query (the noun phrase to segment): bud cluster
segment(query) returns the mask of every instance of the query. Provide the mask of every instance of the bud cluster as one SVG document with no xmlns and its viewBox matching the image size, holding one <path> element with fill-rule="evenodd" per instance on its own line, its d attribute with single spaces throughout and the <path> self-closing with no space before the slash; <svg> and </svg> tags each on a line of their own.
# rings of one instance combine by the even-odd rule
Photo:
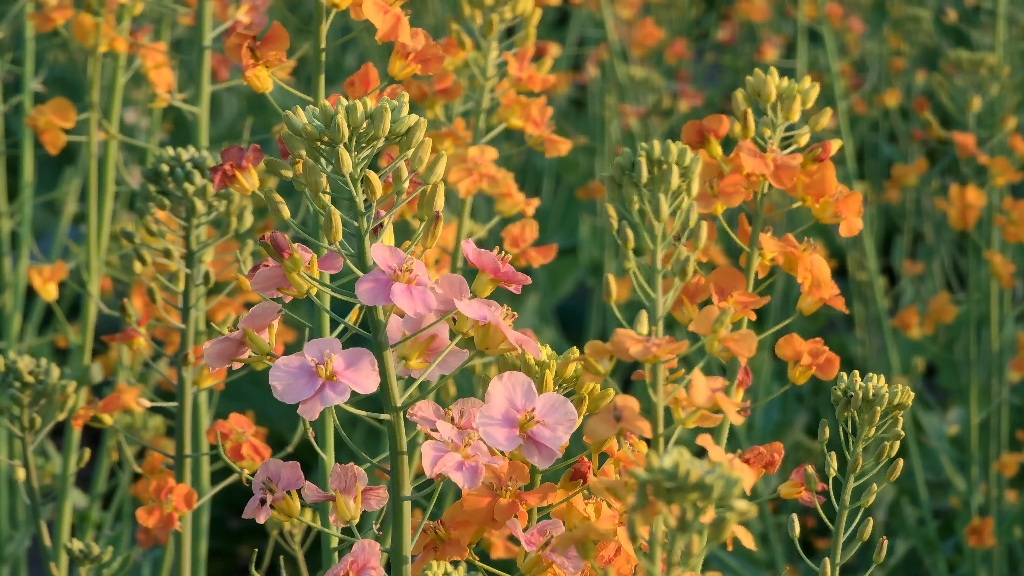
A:
<svg viewBox="0 0 1024 576">
<path fill-rule="evenodd" d="M 600 383 L 584 381 L 580 351 L 575 347 L 570 348 L 560 355 L 555 353 L 548 345 L 540 345 L 541 358 L 537 359 L 525 352 L 510 352 L 497 357 L 498 372 L 519 371 L 532 378 L 541 393 L 554 392 L 569 396 L 581 418 L 586 415 L 596 413 L 613 399 L 616 393 L 613 389 L 601 387 Z"/>
<path fill-rule="evenodd" d="M 4 419 L 14 428 L 29 433 L 33 433 L 41 429 L 45 424 L 66 419 L 74 406 L 77 385 L 75 381 L 61 378 L 61 368 L 45 358 L 39 358 L 9 351 L 0 356 L 0 418 Z"/>
<path fill-rule="evenodd" d="M 755 137 L 770 147 L 781 149 L 801 149 L 809 143 L 812 133 L 824 131 L 832 115 L 832 109 L 827 107 L 804 120 L 804 112 L 814 107 L 822 86 L 806 75 L 798 81 L 787 77 L 781 77 L 775 67 L 769 67 L 767 74 L 758 69 L 745 78 L 745 87 L 737 89 L 732 96 L 732 107 L 736 122 L 732 126 L 732 135 L 738 139 L 747 140 Z M 759 117 L 750 103 L 755 103 L 763 114 Z"/>
<path fill-rule="evenodd" d="M 512 26 L 518 23 L 515 39 L 517 46 L 532 45 L 537 39 L 537 29 L 542 16 L 542 9 L 537 4 L 536 0 L 460 0 L 459 7 L 463 20 L 480 29 L 485 37 L 494 37 L 504 32 Z"/>
<path fill-rule="evenodd" d="M 126 569 L 126 565 L 130 560 L 130 556 L 115 556 L 115 550 L 113 546 L 100 547 L 96 542 L 85 542 L 73 537 L 65 547 L 71 560 L 77 566 L 103 569 L 98 574 L 117 574 Z"/>
<path fill-rule="evenodd" d="M 638 516 L 653 508 L 663 515 L 669 531 L 670 542 L 676 542 L 680 550 L 667 554 L 670 561 L 678 561 L 680 566 L 687 566 L 686 558 L 699 556 L 704 546 L 712 546 L 723 543 L 732 536 L 734 527 L 755 518 L 758 507 L 745 498 L 742 481 L 727 464 L 696 458 L 685 447 L 677 446 L 669 449 L 663 456 L 649 451 L 645 467 L 632 473 L 637 482 L 636 497 L 633 504 L 634 514 Z M 672 573 L 669 565 L 667 573 Z"/>
</svg>

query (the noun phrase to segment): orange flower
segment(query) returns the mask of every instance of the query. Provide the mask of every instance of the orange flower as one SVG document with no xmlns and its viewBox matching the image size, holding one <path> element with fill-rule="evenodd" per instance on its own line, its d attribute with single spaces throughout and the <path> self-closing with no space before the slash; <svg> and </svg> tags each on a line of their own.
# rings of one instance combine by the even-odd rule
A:
<svg viewBox="0 0 1024 576">
<path fill-rule="evenodd" d="M 157 544 L 166 545 L 171 530 L 180 531 L 180 518 L 195 508 L 197 501 L 197 495 L 195 490 L 186 484 L 177 484 L 173 478 L 165 477 L 154 482 L 150 489 L 153 501 L 138 508 L 135 513 L 135 517 L 140 526 L 137 538 L 142 546 Z"/>
<path fill-rule="evenodd" d="M 534 63 L 533 59 L 537 52 L 535 44 L 520 48 L 513 52 L 506 52 L 502 55 L 506 62 L 506 74 L 513 83 L 514 89 L 518 91 L 540 93 L 548 90 L 555 85 L 556 77 L 549 73 L 555 59 L 550 55 L 543 57 L 539 63 Z"/>
<path fill-rule="evenodd" d="M 1015 274 L 1017 269 L 1015 264 L 1011 260 L 1001 253 L 993 250 L 985 250 L 983 256 L 989 263 L 991 276 L 999 281 L 1001 287 L 1008 290 L 1013 288 L 1016 282 Z"/>
<path fill-rule="evenodd" d="M 927 336 L 931 336 L 935 333 L 937 325 L 941 324 L 948 325 L 953 322 L 958 313 L 958 308 L 952 303 L 950 292 L 943 290 L 930 299 L 927 305 L 925 314 L 922 325 L 922 333 Z"/>
<path fill-rule="evenodd" d="M 997 214 L 995 217 L 995 223 L 1000 228 L 1003 240 L 1010 244 L 1020 244 L 1024 243 L 1024 199 L 1017 200 L 1009 196 L 1005 196 L 1000 207 L 1005 214 Z"/>
<path fill-rule="evenodd" d="M 652 432 L 651 423 L 641 414 L 639 402 L 634 396 L 619 394 L 608 404 L 595 414 L 589 417 L 584 426 L 584 436 L 587 443 L 600 444 L 625 432 L 629 432 L 644 438 L 652 438 Z"/>
<path fill-rule="evenodd" d="M 289 63 L 287 52 L 290 46 L 290 36 L 286 29 L 278 22 L 274 21 L 262 39 L 257 40 L 255 35 L 242 30 L 235 30 L 224 42 L 224 52 L 233 61 L 242 63 L 244 81 L 257 93 L 269 93 L 273 88 L 274 76 L 286 70 Z"/>
<path fill-rule="evenodd" d="M 768 444 L 752 446 L 743 452 L 740 456 L 740 460 L 745 463 L 757 472 L 759 477 L 765 474 L 775 474 L 780 467 L 785 453 L 783 443 L 775 441 Z"/>
<path fill-rule="evenodd" d="M 735 454 L 725 452 L 723 448 L 717 445 L 710 434 L 706 433 L 701 433 L 695 440 L 695 444 L 706 449 L 708 454 L 708 459 L 712 462 L 725 464 L 729 468 L 740 478 L 743 487 L 747 495 L 750 495 L 754 484 L 759 477 L 758 473 Z"/>
<path fill-rule="evenodd" d="M 434 41 L 426 31 L 420 28 L 414 28 L 411 32 L 411 42 L 407 43 L 397 42 L 388 63 L 388 74 L 397 81 L 401 81 L 415 75 L 430 76 L 440 71 L 445 62 L 446 56 L 440 44 Z"/>
<path fill-rule="evenodd" d="M 802 154 L 783 154 L 777 150 L 769 150 L 763 153 L 751 140 L 738 142 L 732 155 L 737 156 L 745 173 L 764 177 L 773 186 L 780 189 L 786 189 L 793 186 L 800 171 L 800 165 L 802 161 Z"/>
<path fill-rule="evenodd" d="M 96 46 L 97 41 L 101 44 L 99 48 L 100 53 L 111 51 L 120 54 L 128 52 L 129 48 L 129 40 L 118 34 L 115 14 L 111 12 L 100 22 L 98 18 L 87 12 L 81 11 L 74 16 L 71 26 L 71 36 L 84 47 L 91 49 Z"/>
<path fill-rule="evenodd" d="M 831 270 L 823 255 L 816 253 L 805 254 L 801 259 L 797 267 L 796 278 L 800 285 L 801 295 L 797 304 L 797 309 L 805 316 L 810 315 L 824 304 L 844 313 L 848 313 L 844 299 L 831 276 Z"/>
<path fill-rule="evenodd" d="M 250 472 L 255 472 L 259 465 L 271 457 L 272 453 L 271 448 L 264 442 L 267 432 L 266 428 L 256 426 L 250 416 L 232 412 L 227 418 L 215 420 L 206 432 L 207 439 L 212 446 L 218 444 L 218 435 L 228 458 L 241 468 Z"/>
<path fill-rule="evenodd" d="M 553 261 L 557 254 L 558 244 L 548 244 L 541 246 L 533 246 L 539 236 L 539 224 L 532 218 L 524 218 L 505 227 L 501 233 L 504 251 L 511 255 L 513 265 L 517 267 L 528 267 L 537 268 Z"/>
<path fill-rule="evenodd" d="M 730 308 L 733 313 L 730 318 L 730 322 L 736 322 L 745 317 L 751 320 L 756 320 L 755 310 L 760 308 L 769 302 L 771 298 L 766 296 L 762 297 L 746 290 L 746 279 L 744 273 L 732 266 L 718 267 L 707 276 L 707 280 L 710 285 L 711 297 L 713 303 L 720 308 Z"/>
<path fill-rule="evenodd" d="M 976 156 L 979 152 L 977 140 L 977 136 L 969 132 L 957 131 L 950 131 L 950 137 L 954 144 L 957 157 L 961 159 L 965 159 Z"/>
<path fill-rule="evenodd" d="M 996 470 L 1007 479 L 1012 479 L 1019 473 L 1021 465 L 1024 461 L 1024 453 L 1018 452 L 1005 452 L 999 456 L 992 466 Z"/>
<path fill-rule="evenodd" d="M 791 333 L 779 339 L 775 346 L 775 353 L 781 359 L 788 362 L 788 376 L 791 382 L 798 386 L 807 382 L 812 375 L 826 381 L 834 379 L 838 373 L 840 361 L 839 357 L 826 346 L 822 338 L 814 338 L 810 340 L 805 340 L 796 333 Z"/>
<path fill-rule="evenodd" d="M 925 272 L 925 264 L 922 262 L 910 259 L 904 259 L 901 266 L 901 274 L 905 277 L 911 278 L 919 276 Z"/>
<path fill-rule="evenodd" d="M 463 151 L 457 151 L 449 157 L 447 174 L 446 178 L 449 184 L 457 190 L 461 198 L 467 198 L 474 195 L 483 188 L 498 178 L 499 170 L 495 163 L 499 155 L 498 150 L 492 146 L 482 145 L 476 145 L 468 148 Z"/>
<path fill-rule="evenodd" d="M 606 192 L 604 185 L 598 180 L 593 180 L 575 190 L 576 198 L 582 201 L 595 200 L 602 200 L 605 198 Z"/>
<path fill-rule="evenodd" d="M 669 335 L 658 338 L 651 336 L 643 336 L 630 329 L 624 328 L 618 328 L 613 331 L 609 344 L 613 353 L 619 360 L 628 362 L 637 361 L 645 363 L 653 363 L 672 360 L 689 347 L 689 341 L 677 341 Z"/>
<path fill-rule="evenodd" d="M 718 376 L 706 376 L 698 367 L 690 373 L 685 390 L 681 385 L 670 384 L 665 388 L 669 407 L 676 421 L 685 428 L 701 427 L 708 428 L 717 426 L 725 416 L 734 425 L 742 424 L 746 418 L 749 402 L 740 400 L 744 389 L 737 387 L 734 399 L 726 394 L 728 383 L 725 378 Z"/>
<path fill-rule="evenodd" d="M 681 289 L 670 311 L 674 318 L 680 323 L 686 325 L 693 321 L 696 317 L 699 310 L 699 305 L 707 299 L 710 295 L 710 288 L 705 277 L 697 274 L 686 283 Z"/>
<path fill-rule="evenodd" d="M 753 191 L 750 187 L 750 182 L 747 177 L 737 172 L 725 174 L 720 163 L 712 158 L 710 154 L 703 148 L 699 148 L 698 152 L 702 161 L 699 179 L 701 183 L 696 198 L 699 213 L 721 215 L 727 209 L 736 207 L 753 197 Z M 684 135 L 688 127 L 684 126 Z"/>
<path fill-rule="evenodd" d="M 67 143 L 66 131 L 72 129 L 77 121 L 77 111 L 73 103 L 66 98 L 59 96 L 53 98 L 42 104 L 35 105 L 25 121 L 26 126 L 33 130 L 46 151 L 52 156 L 56 156 L 63 150 Z"/>
<path fill-rule="evenodd" d="M 482 529 L 497 529 L 506 525 L 509 520 L 517 518 L 525 524 L 528 510 L 553 503 L 557 487 L 552 483 L 546 482 L 531 490 L 521 490 L 530 484 L 531 480 L 529 467 L 521 462 L 505 460 L 501 465 L 488 467 L 481 485 L 464 493 L 461 499 L 454 505 L 452 515 L 461 521 L 467 521 Z M 472 540 L 477 540 L 481 534 L 475 534 Z"/>
<path fill-rule="evenodd" d="M 757 336 L 751 329 L 744 329 L 732 332 L 729 320 L 730 314 L 727 309 L 723 310 L 713 306 L 707 306 L 698 312 L 695 318 L 687 326 L 688 330 L 705 337 L 705 348 L 708 353 L 723 360 L 728 360 L 734 356 L 738 358 L 741 365 L 745 365 L 747 361 L 756 354 Z"/>
<path fill-rule="evenodd" d="M 362 14 L 374 25 L 377 30 L 375 37 L 378 43 L 391 42 L 397 42 L 407 44 L 413 44 L 411 27 L 407 16 L 400 7 L 390 5 L 384 0 L 362 0 L 361 5 Z"/>
<path fill-rule="evenodd" d="M 899 310 L 895 316 L 890 320 L 890 324 L 895 328 L 901 332 L 908 338 L 912 340 L 919 340 L 922 336 L 920 311 L 916 305 L 912 305 Z"/>
<path fill-rule="evenodd" d="M 433 560 L 444 562 L 466 559 L 470 553 L 468 546 L 475 527 L 470 521 L 460 521 L 453 512 L 458 512 L 458 508 L 453 506 L 438 520 L 426 522 L 413 547 L 412 552 L 416 558 L 412 568 L 414 574 L 419 574 L 428 563 Z"/>
<path fill-rule="evenodd" d="M 1024 376 L 1024 332 L 1018 332 L 1017 336 L 1016 353 L 1011 359 L 1007 368 L 1008 380 L 1012 383 L 1019 383 Z"/>
<path fill-rule="evenodd" d="M 27 273 L 29 282 L 33 288 L 42 300 L 49 303 L 56 302 L 59 296 L 59 284 L 67 278 L 69 270 L 65 261 L 59 260 L 51 265 L 32 265 L 28 267 Z"/>
<path fill-rule="evenodd" d="M 73 0 L 35 0 L 34 10 L 28 13 L 28 18 L 32 23 L 34 28 L 37 33 L 47 33 L 52 31 L 61 26 L 73 17 L 75 13 L 74 3 Z"/>
<path fill-rule="evenodd" d="M 681 62 L 690 60 L 693 56 L 692 52 L 689 48 L 687 38 L 677 37 L 671 40 L 665 49 L 663 56 L 665 63 L 670 65 L 674 65 Z"/>
<path fill-rule="evenodd" d="M 714 114 L 706 117 L 702 120 L 688 120 L 682 128 L 680 139 L 682 143 L 696 150 L 711 148 L 717 148 L 717 154 L 713 155 L 712 160 L 721 155 L 721 147 L 719 143 L 728 133 L 730 128 L 730 121 L 728 117 L 722 114 Z"/>
<path fill-rule="evenodd" d="M 987 205 L 987 197 L 981 189 L 972 183 L 964 185 L 952 183 L 948 191 L 948 198 L 936 198 L 934 202 L 936 207 L 946 213 L 949 227 L 954 230 L 961 231 L 971 231 L 980 219 L 982 210 Z"/>
<path fill-rule="evenodd" d="M 159 107 L 167 106 L 176 85 L 176 80 L 169 56 L 167 42 L 140 43 L 136 49 L 141 62 L 141 68 L 157 97 L 154 106 Z"/>
<path fill-rule="evenodd" d="M 653 17 L 648 16 L 642 19 L 631 26 L 629 30 L 629 46 L 632 53 L 639 57 L 643 57 L 663 42 L 666 36 L 665 30 L 656 23 Z"/>
<path fill-rule="evenodd" d="M 343 84 L 343 89 L 346 95 L 349 99 L 354 100 L 370 94 L 379 87 L 381 82 L 379 73 L 374 64 L 370 62 L 366 62 L 354 73 L 347 78 Z"/>
<path fill-rule="evenodd" d="M 996 156 L 989 161 L 987 165 L 989 180 L 991 185 L 997 187 L 1002 187 L 1018 183 L 1024 180 L 1024 172 L 1017 170 L 1009 160 L 1003 156 Z"/>
<path fill-rule="evenodd" d="M 613 366 L 615 362 L 615 358 L 612 350 L 610 346 L 602 341 L 593 340 L 587 342 L 584 347 L 584 355 L 578 358 L 582 365 L 583 372 L 582 379 L 585 382 L 602 382 Z"/>
<path fill-rule="evenodd" d="M 997 542 L 994 530 L 994 520 L 991 516 L 979 517 L 975 516 L 964 529 L 964 537 L 969 548 L 976 549 L 990 549 L 996 546 Z"/>
</svg>

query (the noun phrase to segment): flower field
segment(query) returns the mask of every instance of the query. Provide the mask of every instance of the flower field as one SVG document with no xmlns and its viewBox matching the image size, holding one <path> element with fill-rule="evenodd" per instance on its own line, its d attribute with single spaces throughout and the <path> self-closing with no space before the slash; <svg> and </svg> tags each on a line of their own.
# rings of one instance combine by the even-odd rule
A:
<svg viewBox="0 0 1024 576">
<path fill-rule="evenodd" d="M 1024 7 L 1002 0 L 4 0 L 0 13 L 0 576 L 812 576 L 1014 576 L 1024 560 L 1024 509 L 1020 502 L 1024 433 L 1019 384 L 1024 374 L 1024 132 L 1020 127 Z"/>
</svg>

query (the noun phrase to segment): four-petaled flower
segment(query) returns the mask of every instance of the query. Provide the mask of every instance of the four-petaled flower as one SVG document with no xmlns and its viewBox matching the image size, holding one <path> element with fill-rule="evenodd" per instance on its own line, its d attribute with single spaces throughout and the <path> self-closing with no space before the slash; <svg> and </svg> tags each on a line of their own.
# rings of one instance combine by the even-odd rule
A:
<svg viewBox="0 0 1024 576">
<path fill-rule="evenodd" d="M 226 188 L 247 196 L 259 189 L 260 183 L 257 167 L 263 162 L 264 156 L 261 147 L 257 144 L 251 144 L 246 150 L 239 145 L 232 145 L 222 150 L 220 156 L 222 163 L 214 166 L 210 170 L 210 175 L 215 191 L 219 191 Z"/>
<path fill-rule="evenodd" d="M 338 564 L 327 570 L 324 576 L 386 576 L 386 572 L 381 564 L 381 554 L 380 545 L 375 541 L 367 539 L 361 539 L 354 544 L 349 553 L 342 557 Z"/>
<path fill-rule="evenodd" d="M 500 254 L 496 247 L 493 252 L 478 248 L 471 239 L 465 239 L 461 245 L 463 254 L 470 265 L 478 270 L 477 276 L 473 283 L 472 290 L 475 295 L 481 298 L 486 298 L 498 287 L 504 288 L 516 294 L 521 294 L 521 286 L 530 284 L 533 280 L 527 275 L 518 271 L 510 264 L 511 256 L 506 254 Z"/>
<path fill-rule="evenodd" d="M 274 348 L 276 331 L 279 320 L 283 313 L 281 305 L 275 302 L 266 301 L 258 304 L 239 320 L 237 330 L 206 342 L 203 346 L 203 356 L 211 372 L 230 366 L 236 370 L 244 365 L 241 360 L 247 358 L 254 352 L 259 356 L 265 356 Z"/>
<path fill-rule="evenodd" d="M 476 431 L 462 430 L 445 421 L 435 421 L 436 432 L 433 439 L 425 441 L 422 445 L 422 466 L 426 475 L 433 478 L 443 475 L 447 476 L 463 490 L 470 490 L 479 486 L 484 476 L 486 466 L 499 464 L 500 460 L 492 455 Z"/>
<path fill-rule="evenodd" d="M 340 527 L 358 523 L 362 511 L 378 511 L 387 503 L 388 497 L 387 487 L 382 486 L 367 486 L 368 480 L 366 472 L 360 467 L 351 463 L 342 465 L 336 463 L 331 471 L 328 483 L 329 491 L 325 491 L 307 480 L 302 490 L 302 498 L 309 504 L 332 502 L 329 518 L 332 524 Z"/>
<path fill-rule="evenodd" d="M 308 420 L 316 420 L 323 409 L 347 402 L 352 390 L 366 395 L 377 390 L 380 383 L 377 360 L 369 350 L 362 348 L 343 350 L 341 342 L 335 338 L 320 338 L 308 341 L 302 351 L 276 360 L 270 371 L 269 380 L 273 394 L 279 401 L 290 404 L 298 404 L 298 414 Z"/>
<path fill-rule="evenodd" d="M 507 526 L 512 533 L 520 542 L 523 549 L 528 553 L 526 558 L 522 561 L 521 566 L 530 562 L 532 556 L 540 559 L 542 563 L 550 567 L 554 567 L 567 576 L 572 576 L 578 574 L 583 570 L 584 560 L 572 545 L 565 548 L 553 545 L 552 539 L 565 532 L 565 525 L 561 520 L 551 519 L 539 522 L 524 533 L 518 520 L 509 520 Z"/>
<path fill-rule="evenodd" d="M 426 372 L 426 380 L 436 382 L 440 376 L 452 373 L 456 369 L 468 358 L 470 352 L 453 346 L 450 350 L 449 326 L 434 313 L 417 316 L 408 315 L 403 318 L 393 315 L 388 319 L 387 334 L 389 342 L 393 347 L 395 356 L 401 363 L 398 369 L 398 375 L 419 378 Z M 431 367 L 436 361 L 436 366 Z"/>
<path fill-rule="evenodd" d="M 553 392 L 538 395 L 535 383 L 525 373 L 512 371 L 500 374 L 492 379 L 486 393 L 484 403 L 477 415 L 477 425 L 481 436 L 488 445 L 507 452 L 520 449 L 525 459 L 539 468 L 548 468 L 561 454 L 563 445 L 567 443 L 578 422 L 578 414 L 572 403 L 565 397 Z"/>
<path fill-rule="evenodd" d="M 416 316 L 430 313 L 436 308 L 437 302 L 426 266 L 420 260 L 408 255 L 401 249 L 381 243 L 376 243 L 371 248 L 371 256 L 378 268 L 363 275 L 355 284 L 355 293 L 362 304 L 373 306 L 395 305 L 407 314 Z"/>
<path fill-rule="evenodd" d="M 260 524 L 265 523 L 271 516 L 286 523 L 297 517 L 302 510 L 297 491 L 304 487 L 305 480 L 299 462 L 286 462 L 272 458 L 261 464 L 252 481 L 253 495 L 247 504 L 242 514 L 242 518 L 255 520 Z"/>
<path fill-rule="evenodd" d="M 840 361 L 839 357 L 829 349 L 821 338 L 805 339 L 794 333 L 781 337 L 775 346 L 775 353 L 781 359 L 788 362 L 788 377 L 792 383 L 799 386 L 807 382 L 812 375 L 826 381 L 834 379 L 838 375 Z"/>
<path fill-rule="evenodd" d="M 59 96 L 51 99 L 44 103 L 35 105 L 25 120 L 25 124 L 34 132 L 48 154 L 52 156 L 58 155 L 66 145 L 68 140 L 66 131 L 74 128 L 77 121 L 77 110 L 71 101 L 64 97 Z"/>
</svg>

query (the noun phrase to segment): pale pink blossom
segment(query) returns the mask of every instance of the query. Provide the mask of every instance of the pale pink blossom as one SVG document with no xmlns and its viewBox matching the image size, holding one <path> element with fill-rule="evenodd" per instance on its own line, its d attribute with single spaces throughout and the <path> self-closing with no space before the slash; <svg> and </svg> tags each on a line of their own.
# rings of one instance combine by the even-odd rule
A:
<svg viewBox="0 0 1024 576">
<path fill-rule="evenodd" d="M 535 339 L 514 329 L 512 325 L 517 316 L 510 309 L 490 300 L 482 299 L 454 301 L 456 308 L 464 318 L 456 321 L 457 330 L 466 323 L 470 323 L 475 345 L 480 351 L 490 355 L 496 355 L 511 352 L 526 352 L 535 358 L 541 358 L 540 349 Z"/>
<path fill-rule="evenodd" d="M 436 295 L 437 303 L 436 312 L 443 315 L 456 310 L 456 303 L 462 301 L 470 299 L 472 296 L 468 283 L 462 275 L 448 273 L 440 276 L 436 282 Z"/>
<path fill-rule="evenodd" d="M 282 314 L 281 305 L 274 302 L 266 301 L 253 306 L 238 322 L 238 329 L 226 335 L 207 341 L 203 346 L 203 359 L 212 371 L 231 366 L 235 369 L 241 368 L 244 364 L 236 360 L 249 357 L 252 351 L 250 347 L 254 340 L 253 336 L 257 337 L 266 343 L 270 338 L 269 334 L 272 326 L 275 328 Z"/>
<path fill-rule="evenodd" d="M 253 494 L 242 514 L 242 518 L 255 520 L 260 524 L 265 523 L 275 511 L 282 518 L 286 520 L 296 517 L 300 509 L 298 498 L 294 491 L 301 489 L 305 482 L 299 462 L 285 462 L 271 457 L 260 465 L 251 483 Z"/>
<path fill-rule="evenodd" d="M 329 518 L 333 525 L 341 527 L 358 522 L 361 512 L 379 510 L 388 502 L 388 492 L 385 486 L 367 486 L 368 480 L 366 472 L 360 466 L 350 463 L 342 465 L 336 463 L 332 469 L 328 483 L 329 492 L 321 489 L 307 480 L 302 490 L 303 499 L 309 504 L 332 502 Z"/>
<path fill-rule="evenodd" d="M 445 353 L 446 348 L 450 345 L 449 327 L 446 322 L 438 321 L 439 316 L 433 313 L 417 316 L 406 315 L 403 319 L 393 315 L 389 318 L 387 329 L 388 340 L 393 347 L 396 358 L 399 362 L 398 375 L 420 378 L 432 364 L 440 357 L 440 362 L 426 375 L 426 380 L 436 382 L 440 376 L 449 374 L 459 367 L 469 356 L 469 351 L 454 346 Z M 399 344 L 404 338 L 421 330 L 419 334 Z"/>
<path fill-rule="evenodd" d="M 381 552 L 380 545 L 375 541 L 367 539 L 361 539 L 354 544 L 349 553 L 342 557 L 338 564 L 327 570 L 324 576 L 386 576 L 386 572 L 381 564 Z"/>
<path fill-rule="evenodd" d="M 449 424 L 462 431 L 476 431 L 476 426 L 475 422 L 477 413 L 484 402 L 476 398 L 463 398 L 457 400 L 446 410 L 432 400 L 422 400 L 411 406 L 407 412 L 407 418 L 416 423 L 419 430 L 433 437 L 437 437 L 438 430 L 437 423 L 442 422 Z"/>
<path fill-rule="evenodd" d="M 518 539 L 525 550 L 532 554 L 538 554 L 546 563 L 555 567 L 567 576 L 573 576 L 582 572 L 584 561 L 573 545 L 563 549 L 553 545 L 552 540 L 557 536 L 565 532 L 565 526 L 561 520 L 551 519 L 539 522 L 524 533 L 517 519 L 513 518 L 507 522 L 507 526 L 514 536 Z"/>
<path fill-rule="evenodd" d="M 362 348 L 343 350 L 341 342 L 335 338 L 320 338 L 308 341 L 302 351 L 279 359 L 271 367 L 269 380 L 275 399 L 288 404 L 298 404 L 298 414 L 308 420 L 315 420 L 325 408 L 346 402 L 352 390 L 366 395 L 378 389 L 380 381 L 377 360 L 369 350 Z"/>
<path fill-rule="evenodd" d="M 476 424 L 481 436 L 491 447 L 507 452 L 520 449 L 526 460 L 540 468 L 548 468 L 561 454 L 563 445 L 567 443 L 578 422 L 578 414 L 571 401 L 557 393 L 551 392 L 538 395 L 535 383 L 525 373 L 512 371 L 500 374 L 491 380 L 485 395 L 484 404 L 477 413 Z"/>
<path fill-rule="evenodd" d="M 485 444 L 481 441 L 478 433 L 474 431 L 461 430 L 446 422 L 439 420 L 435 422 L 436 430 L 435 439 L 425 441 L 422 445 L 422 464 L 425 475 L 435 478 L 444 474 L 463 490 L 470 490 L 481 484 L 487 466 L 494 466 L 500 464 L 500 459 L 492 455 Z"/>
<path fill-rule="evenodd" d="M 268 252 L 270 256 L 251 267 L 246 276 L 249 281 L 251 290 L 267 298 L 280 298 L 287 303 L 293 297 L 285 292 L 292 292 L 296 290 L 294 280 L 298 278 L 301 282 L 301 271 L 308 271 L 314 253 L 308 247 L 300 243 L 292 243 L 284 234 L 275 231 L 260 238 L 260 242 Z M 334 274 L 342 270 L 344 261 L 340 254 L 329 251 L 317 259 L 317 271 Z"/>
<path fill-rule="evenodd" d="M 381 243 L 376 243 L 371 248 L 371 256 L 378 267 L 359 278 L 355 285 L 355 292 L 360 301 L 365 305 L 378 306 L 395 305 L 408 315 L 416 316 L 430 313 L 436 308 L 437 302 L 426 266 L 419 260 L 406 254 L 401 249 Z"/>
<path fill-rule="evenodd" d="M 488 251 L 477 247 L 472 239 L 466 239 L 461 244 L 462 252 L 468 263 L 480 272 L 473 284 L 473 293 L 482 298 L 488 296 L 496 287 L 502 287 L 516 294 L 521 293 L 521 287 L 532 283 L 532 279 L 527 275 L 518 271 L 510 264 L 511 256 L 504 254 L 499 255 L 498 250 Z"/>
</svg>

